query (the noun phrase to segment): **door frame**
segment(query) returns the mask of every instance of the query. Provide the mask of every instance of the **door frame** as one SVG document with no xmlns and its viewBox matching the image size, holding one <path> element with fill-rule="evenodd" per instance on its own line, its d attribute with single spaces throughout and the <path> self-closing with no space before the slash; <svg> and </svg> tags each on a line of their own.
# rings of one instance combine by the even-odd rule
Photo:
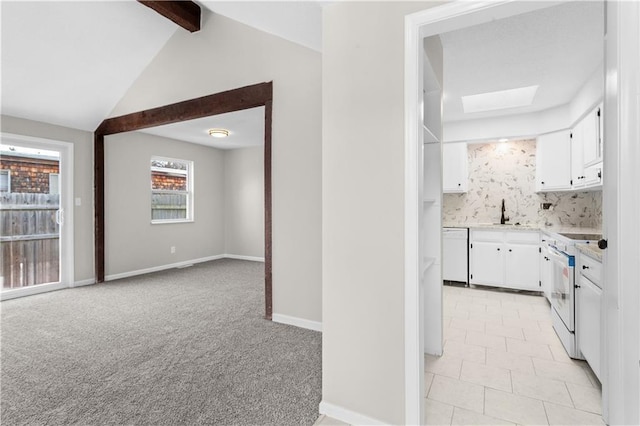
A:
<svg viewBox="0 0 640 426">
<path fill-rule="evenodd" d="M 420 292 L 420 261 L 421 257 L 419 237 L 420 233 L 419 218 L 421 199 L 419 192 L 420 184 L 420 171 L 423 167 L 424 158 L 420 153 L 422 119 L 419 112 L 423 110 L 421 87 L 422 82 L 423 38 L 488 22 L 561 4 L 567 1 L 533 2 L 510 0 L 483 0 L 471 2 L 456 1 L 437 6 L 409 15 L 405 16 L 405 82 L 404 87 L 405 109 L 405 257 L 404 291 L 405 311 L 404 318 L 405 334 L 405 424 L 422 424 L 424 417 L 424 342 L 422 338 L 426 327 L 419 319 L 425 318 L 420 296 L 422 292 L 425 298 L 433 297 L 429 293 L 429 285 Z M 429 324 L 429 328 L 441 326 L 443 324 Z"/>
<path fill-rule="evenodd" d="M 14 144 L 31 148 L 39 148 L 47 150 L 54 150 L 60 152 L 60 162 L 59 169 L 61 184 L 60 207 L 63 211 L 63 223 L 60 227 L 60 282 L 41 284 L 0 292 L 0 300 L 5 300 L 57 290 L 74 286 L 74 166 L 74 158 L 73 143 L 62 141 L 1 132 L 2 144 Z"/>
<path fill-rule="evenodd" d="M 104 140 L 105 136 L 210 116 L 264 106 L 265 110 L 264 155 L 264 200 L 265 236 L 265 318 L 272 320 L 272 198 L 271 157 L 273 86 L 272 82 L 265 82 L 231 90 L 128 114 L 121 116 L 105 119 L 94 132 L 94 163 L 95 265 L 96 283 L 102 283 L 105 279 L 105 171 Z"/>
</svg>

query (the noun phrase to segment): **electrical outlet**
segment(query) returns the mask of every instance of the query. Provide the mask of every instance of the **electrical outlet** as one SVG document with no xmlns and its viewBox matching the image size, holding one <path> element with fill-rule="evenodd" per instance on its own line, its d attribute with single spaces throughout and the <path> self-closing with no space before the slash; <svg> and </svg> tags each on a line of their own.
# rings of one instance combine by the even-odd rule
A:
<svg viewBox="0 0 640 426">
<path fill-rule="evenodd" d="M 551 209 L 552 211 L 551 206 L 552 208 L 552 203 L 541 203 L 541 206 L 543 210 L 547 210 Z"/>
<path fill-rule="evenodd" d="M 175 254 L 176 252 L 176 248 L 175 246 L 171 246 L 170 248 L 170 252 L 171 254 Z"/>
</svg>

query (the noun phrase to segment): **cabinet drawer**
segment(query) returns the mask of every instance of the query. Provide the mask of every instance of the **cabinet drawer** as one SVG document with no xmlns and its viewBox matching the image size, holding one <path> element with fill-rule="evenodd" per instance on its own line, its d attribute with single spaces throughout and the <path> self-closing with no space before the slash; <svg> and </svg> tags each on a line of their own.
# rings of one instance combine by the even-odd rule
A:
<svg viewBox="0 0 640 426">
<path fill-rule="evenodd" d="M 505 241 L 508 243 L 536 244 L 539 244 L 540 240 L 540 236 L 538 231 L 505 231 Z"/>
<path fill-rule="evenodd" d="M 580 261 L 579 272 L 583 275 L 588 278 L 596 285 L 602 289 L 602 266 L 601 262 L 586 255 L 581 253 L 580 256 Z"/>
<path fill-rule="evenodd" d="M 472 229 L 470 238 L 471 242 L 479 241 L 488 242 L 500 242 L 500 243 L 504 241 L 504 235 L 503 231 L 487 230 L 480 230 Z"/>
</svg>

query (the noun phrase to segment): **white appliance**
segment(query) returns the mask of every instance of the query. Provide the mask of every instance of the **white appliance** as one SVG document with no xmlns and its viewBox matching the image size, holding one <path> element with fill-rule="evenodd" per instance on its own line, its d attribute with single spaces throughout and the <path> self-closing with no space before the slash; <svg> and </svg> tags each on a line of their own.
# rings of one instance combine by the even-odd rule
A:
<svg viewBox="0 0 640 426">
<path fill-rule="evenodd" d="M 468 285 L 468 228 L 443 228 L 443 251 L 442 255 L 443 271 L 443 280 L 450 281 L 463 282 Z"/>
<path fill-rule="evenodd" d="M 553 326 L 570 358 L 583 359 L 578 348 L 576 340 L 575 319 L 575 269 L 576 243 L 589 243 L 596 244 L 600 236 L 595 234 L 580 234 L 560 233 L 552 236 L 548 241 L 549 249 L 548 256 L 552 262 L 551 279 L 551 308 Z"/>
</svg>

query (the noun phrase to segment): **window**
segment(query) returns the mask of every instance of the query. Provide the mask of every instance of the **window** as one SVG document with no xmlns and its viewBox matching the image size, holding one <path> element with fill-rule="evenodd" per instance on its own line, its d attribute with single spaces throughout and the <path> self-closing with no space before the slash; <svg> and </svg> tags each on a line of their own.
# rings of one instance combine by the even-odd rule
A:
<svg viewBox="0 0 640 426">
<path fill-rule="evenodd" d="M 193 161 L 180 160 L 157 157 L 151 157 L 151 223 L 169 223 L 193 221 Z"/>
<path fill-rule="evenodd" d="M 4 170 L 0 170 L 0 193 L 10 193 L 11 191 L 10 178 L 10 170 L 6 169 Z"/>
<path fill-rule="evenodd" d="M 49 176 L 49 194 L 58 194 L 60 193 L 59 188 L 59 174 L 57 173 L 50 173 Z"/>
</svg>

